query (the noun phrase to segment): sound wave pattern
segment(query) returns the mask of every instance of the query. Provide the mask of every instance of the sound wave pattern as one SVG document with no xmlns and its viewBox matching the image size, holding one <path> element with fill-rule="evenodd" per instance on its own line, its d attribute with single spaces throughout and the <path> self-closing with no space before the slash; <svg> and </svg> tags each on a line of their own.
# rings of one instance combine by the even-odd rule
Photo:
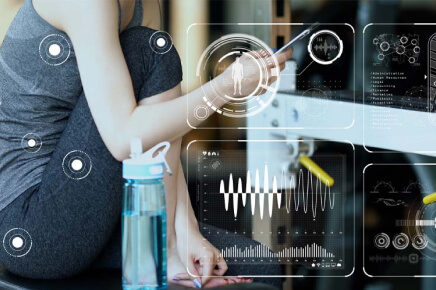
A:
<svg viewBox="0 0 436 290">
<path fill-rule="evenodd" d="M 286 248 L 281 251 L 277 253 L 272 252 L 266 245 L 261 244 L 255 247 L 252 246 L 243 248 L 239 248 L 235 245 L 234 247 L 222 249 L 221 252 L 220 257 L 231 258 L 334 258 L 335 256 L 322 247 L 314 243 L 303 247 L 294 247 Z"/>
<path fill-rule="evenodd" d="M 377 262 L 375 263 L 384 262 L 393 262 L 397 263 L 402 262 L 409 262 L 409 257 L 406 255 L 400 255 L 388 256 L 376 255 L 374 256 L 370 256 L 369 259 L 370 262 Z"/>
<path fill-rule="evenodd" d="M 329 45 L 326 40 L 325 40 L 323 44 L 319 45 L 318 44 L 314 46 L 315 50 L 317 51 L 319 50 L 324 51 L 324 54 L 327 55 L 327 52 L 330 50 L 337 50 L 338 48 L 338 46 L 333 44 Z"/>
<path fill-rule="evenodd" d="M 285 204 L 287 213 L 290 213 L 292 207 L 291 203 L 292 195 L 294 202 L 294 210 L 297 212 L 302 208 L 305 214 L 308 212 L 310 203 L 313 218 L 316 218 L 318 205 L 318 198 L 321 210 L 325 212 L 327 197 L 330 209 L 334 209 L 335 203 L 335 195 L 330 191 L 330 187 L 322 184 L 319 174 L 315 182 L 315 190 L 313 184 L 313 174 L 307 170 L 307 180 L 304 179 L 304 172 L 301 168 L 298 175 L 298 183 L 295 187 L 295 180 L 293 176 L 290 180 L 290 187 L 288 187 L 285 168 L 282 168 L 280 184 L 280 190 L 278 190 L 278 184 L 276 176 L 273 177 L 272 186 L 272 192 L 269 192 L 269 177 L 267 164 L 265 165 L 264 174 L 263 189 L 260 185 L 260 179 L 258 168 L 255 173 L 254 184 L 254 192 L 252 192 L 251 172 L 247 170 L 246 183 L 244 192 L 241 178 L 238 178 L 238 182 L 237 191 L 234 190 L 233 174 L 230 174 L 228 184 L 228 191 L 225 190 L 225 182 L 221 179 L 220 186 L 220 194 L 224 195 L 225 210 L 228 211 L 229 208 L 230 196 L 232 196 L 233 202 L 233 209 L 234 217 L 237 218 L 239 203 L 239 196 L 242 196 L 242 204 L 245 208 L 248 194 L 250 197 L 251 212 L 254 217 L 256 209 L 256 195 L 258 196 L 259 202 L 260 218 L 263 219 L 265 204 L 265 195 L 267 195 L 269 217 L 272 217 L 274 202 L 274 194 L 276 197 L 278 210 L 281 208 L 283 192 L 285 196 Z M 300 205 L 300 197 L 302 201 Z"/>
</svg>

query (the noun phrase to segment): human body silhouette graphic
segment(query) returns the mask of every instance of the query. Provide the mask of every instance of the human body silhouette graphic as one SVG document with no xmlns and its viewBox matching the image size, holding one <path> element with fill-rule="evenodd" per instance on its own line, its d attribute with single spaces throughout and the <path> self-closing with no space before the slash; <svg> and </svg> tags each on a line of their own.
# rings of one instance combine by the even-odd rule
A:
<svg viewBox="0 0 436 290">
<path fill-rule="evenodd" d="M 236 95 L 237 86 L 238 88 L 239 86 L 239 94 L 242 95 L 242 87 L 241 83 L 244 75 L 244 70 L 243 65 L 239 62 L 240 58 L 241 57 L 237 57 L 235 63 L 233 63 L 232 68 L 232 77 L 234 84 L 234 95 Z"/>
</svg>

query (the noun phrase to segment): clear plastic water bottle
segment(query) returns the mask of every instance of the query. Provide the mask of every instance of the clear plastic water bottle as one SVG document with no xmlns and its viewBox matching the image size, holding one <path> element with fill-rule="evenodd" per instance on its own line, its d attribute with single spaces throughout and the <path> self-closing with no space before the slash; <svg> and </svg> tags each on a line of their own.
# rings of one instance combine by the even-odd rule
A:
<svg viewBox="0 0 436 290">
<path fill-rule="evenodd" d="M 162 142 L 143 154 L 141 139 L 133 139 L 131 145 L 131 158 L 123 161 L 123 176 L 125 180 L 123 196 L 122 223 L 122 279 L 123 289 L 129 290 L 148 289 L 167 289 L 167 265 L 166 212 L 165 191 L 163 181 L 165 166 L 168 173 L 172 174 L 164 157 L 170 146 L 170 142 Z"/>
</svg>

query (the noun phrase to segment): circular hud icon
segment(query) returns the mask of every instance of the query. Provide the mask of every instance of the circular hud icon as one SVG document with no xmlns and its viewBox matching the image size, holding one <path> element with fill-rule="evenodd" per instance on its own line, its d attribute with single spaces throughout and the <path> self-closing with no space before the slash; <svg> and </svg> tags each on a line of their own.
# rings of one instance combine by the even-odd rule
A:
<svg viewBox="0 0 436 290">
<path fill-rule="evenodd" d="M 151 49 L 156 53 L 160 54 L 164 54 L 170 51 L 173 46 L 173 42 L 171 37 L 167 32 L 163 31 L 157 31 L 152 34 L 152 35 L 149 40 L 149 44 Z"/>
<path fill-rule="evenodd" d="M 244 34 L 229 34 L 218 39 L 206 48 L 199 60 L 196 71 L 196 76 L 199 78 L 204 94 L 203 100 L 209 112 L 204 112 L 204 108 L 202 105 L 201 110 L 197 107 L 192 113 L 198 119 L 202 119 L 214 111 L 221 115 L 232 117 L 245 117 L 254 115 L 261 111 L 270 104 L 276 93 L 279 86 L 279 75 L 280 69 L 277 60 L 272 51 L 265 43 L 255 37 Z M 252 82 L 259 80 L 255 88 L 253 90 Z M 271 84 L 270 80 L 277 78 L 277 80 Z M 215 82 L 209 82 L 219 76 Z M 213 86 L 211 91 L 209 86 Z"/>
<path fill-rule="evenodd" d="M 25 230 L 21 228 L 13 228 L 6 233 L 3 238 L 3 246 L 5 250 L 10 256 L 17 257 L 22 257 L 29 253 L 32 247 L 32 239 L 29 233 Z"/>
<path fill-rule="evenodd" d="M 331 64 L 341 56 L 343 51 L 343 45 L 342 41 L 337 34 L 332 31 L 328 30 L 321 30 L 312 35 L 309 42 L 308 49 L 310 55 L 313 60 L 318 63 L 323 65 L 327 65 Z"/>
<path fill-rule="evenodd" d="M 92 163 L 90 158 L 88 154 L 79 150 L 75 150 L 70 152 L 64 157 L 62 165 L 64 173 L 71 179 L 79 180 L 84 178 L 88 176 L 91 171 L 92 167 Z"/>
<path fill-rule="evenodd" d="M 47 36 L 40 42 L 39 49 L 39 53 L 42 60 L 49 65 L 54 66 L 62 65 L 69 59 L 71 52 L 71 48 L 70 44 L 68 40 L 65 36 L 58 34 L 52 34 Z"/>
</svg>

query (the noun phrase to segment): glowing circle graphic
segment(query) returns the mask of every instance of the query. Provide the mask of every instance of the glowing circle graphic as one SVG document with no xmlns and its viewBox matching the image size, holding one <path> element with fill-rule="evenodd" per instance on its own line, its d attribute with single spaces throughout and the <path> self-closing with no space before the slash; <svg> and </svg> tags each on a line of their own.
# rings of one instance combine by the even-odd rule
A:
<svg viewBox="0 0 436 290">
<path fill-rule="evenodd" d="M 381 234 L 377 234 L 374 238 L 374 242 L 375 246 L 379 249 L 387 249 L 390 244 L 390 239 L 388 235 L 384 233 L 379 233 Z"/>
<path fill-rule="evenodd" d="M 17 257 L 22 257 L 28 254 L 32 247 L 32 239 L 28 231 L 21 228 L 14 228 L 7 231 L 3 238 L 3 246 L 5 250 L 10 256 Z"/>
<path fill-rule="evenodd" d="M 311 57 L 314 61 L 318 63 L 323 65 L 327 65 L 331 64 L 341 56 L 343 51 L 343 42 L 335 32 L 328 30 L 322 30 L 313 34 L 310 39 L 308 46 L 308 50 Z"/>
<path fill-rule="evenodd" d="M 92 163 L 90 158 L 88 154 L 79 150 L 75 150 L 68 153 L 64 158 L 62 163 L 63 171 L 68 177 L 72 179 L 79 180 L 84 178 L 88 176 L 91 171 L 92 167 Z"/>
<path fill-rule="evenodd" d="M 11 243 L 13 247 L 13 248 L 17 249 L 21 248 L 24 244 L 24 241 L 22 237 L 18 236 L 17 236 L 12 239 Z"/>
<path fill-rule="evenodd" d="M 58 66 L 64 64 L 69 58 L 71 54 L 71 46 L 67 38 L 60 34 L 52 34 L 47 36 L 40 42 L 39 49 L 39 54 L 41 59 L 46 63 L 52 66 Z"/>
<path fill-rule="evenodd" d="M 42 141 L 40 136 L 35 133 L 28 133 L 22 138 L 21 143 L 22 148 L 27 152 L 31 153 L 35 153 L 39 151 L 41 149 L 42 145 Z"/>
<path fill-rule="evenodd" d="M 272 51 L 266 44 L 259 39 L 250 35 L 244 34 L 229 34 L 218 39 L 209 45 L 205 50 L 200 58 L 197 66 L 196 75 L 199 79 L 204 93 L 203 99 L 208 108 L 223 116 L 240 118 L 255 115 L 267 107 L 274 98 L 279 86 L 279 75 L 280 69 L 277 60 Z M 198 120 L 199 111 L 197 107 L 193 113 Z M 212 86 L 212 92 L 208 89 L 203 89 L 207 86 Z M 209 82 L 214 78 L 215 82 Z"/>
<path fill-rule="evenodd" d="M 173 46 L 172 38 L 171 37 L 167 32 L 163 31 L 155 31 L 151 36 L 149 40 L 149 44 L 151 49 L 156 53 L 160 54 L 164 54 L 170 51 Z"/>
</svg>

